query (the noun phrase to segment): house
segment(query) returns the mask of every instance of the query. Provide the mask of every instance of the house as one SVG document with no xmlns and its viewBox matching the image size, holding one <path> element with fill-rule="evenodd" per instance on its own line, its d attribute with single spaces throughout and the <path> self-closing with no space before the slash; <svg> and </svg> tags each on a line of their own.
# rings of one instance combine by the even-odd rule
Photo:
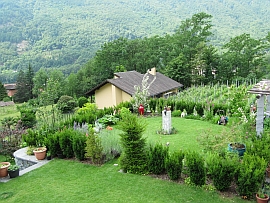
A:
<svg viewBox="0 0 270 203">
<path fill-rule="evenodd" d="M 127 72 L 121 72 L 115 73 L 113 79 L 108 79 L 103 82 L 86 93 L 87 96 L 91 97 L 95 94 L 95 102 L 100 110 L 106 107 L 110 107 L 115 106 L 122 102 L 130 101 L 135 92 L 134 85 L 141 85 L 144 74 L 139 73 L 135 71 L 129 71 Z M 150 97 L 160 97 L 167 96 L 174 93 L 177 93 L 179 88 L 183 86 L 183 85 L 158 72 L 156 72 L 156 68 L 152 68 L 148 73 L 149 77 L 148 82 L 149 84 L 156 76 L 156 78 L 149 88 Z"/>
<path fill-rule="evenodd" d="M 9 97 L 12 97 L 16 92 L 16 84 L 4 84 L 4 86 L 6 90 Z"/>
</svg>

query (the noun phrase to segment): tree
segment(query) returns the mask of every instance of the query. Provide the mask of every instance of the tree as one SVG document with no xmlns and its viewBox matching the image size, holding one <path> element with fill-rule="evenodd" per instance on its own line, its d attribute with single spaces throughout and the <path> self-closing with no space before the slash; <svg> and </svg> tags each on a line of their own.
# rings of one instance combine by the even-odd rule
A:
<svg viewBox="0 0 270 203">
<path fill-rule="evenodd" d="M 154 77 L 152 81 L 149 83 L 148 84 L 149 75 L 148 77 L 149 71 L 147 71 L 147 72 L 143 77 L 141 86 L 137 86 L 137 85 L 134 86 L 135 92 L 133 96 L 132 97 L 133 101 L 132 102 L 134 111 L 135 110 L 137 110 L 141 103 L 144 107 L 147 107 L 148 103 L 147 100 L 150 95 L 149 90 L 150 87 L 153 82 L 155 81 L 156 77 Z"/>
<path fill-rule="evenodd" d="M 204 53 L 206 49 L 206 43 L 209 39 L 208 38 L 213 34 L 210 30 L 212 26 L 210 22 L 212 16 L 202 12 L 197 14 L 193 15 L 191 19 L 188 19 L 182 22 L 180 26 L 174 35 L 170 38 L 171 45 L 171 49 L 176 58 L 180 56 L 176 61 L 174 57 L 168 64 L 165 73 L 170 73 L 171 75 L 173 70 L 167 71 L 177 64 L 181 64 L 181 68 L 185 67 L 185 70 L 174 74 L 177 79 L 176 81 L 180 82 L 178 77 L 181 75 L 182 84 L 188 87 L 193 84 L 200 83 L 204 80 L 204 74 L 205 70 L 208 65 L 206 60 L 204 58 Z M 169 77 L 174 78 L 167 74 L 165 74 Z"/>
<path fill-rule="evenodd" d="M 256 78 L 260 78 L 264 73 L 263 73 L 261 68 L 266 65 L 265 64 L 264 55 L 265 55 L 265 51 L 267 47 L 262 41 L 263 40 L 258 40 L 251 38 L 249 34 L 243 34 L 241 35 L 233 38 L 226 44 L 222 47 L 226 50 L 225 54 L 229 57 L 229 60 L 231 64 L 232 70 L 235 74 L 235 78 L 241 79 L 245 79 L 250 75 L 252 75 L 256 77 Z"/>
<path fill-rule="evenodd" d="M 176 81 L 184 85 L 184 87 L 188 87 L 191 86 L 192 82 L 192 74 L 191 70 L 188 65 L 186 61 L 186 59 L 183 54 L 180 54 L 180 55 L 171 61 L 166 67 L 164 71 L 167 76 Z"/>
<path fill-rule="evenodd" d="M 119 124 L 120 129 L 124 132 L 120 134 L 121 138 L 121 142 L 123 149 L 123 151 L 120 157 L 120 165 L 121 167 L 125 172 L 137 174 L 145 174 L 147 171 L 147 155 L 145 147 L 146 147 L 146 138 L 143 137 L 142 134 L 145 130 L 146 126 L 142 119 L 139 118 L 135 115 L 129 112 L 121 115 L 122 119 Z"/>
<path fill-rule="evenodd" d="M 26 81 L 25 74 L 21 69 L 20 71 L 17 78 L 16 87 L 16 93 L 14 95 L 14 101 L 17 102 L 21 103 L 24 102 L 28 101 L 28 98 L 26 93 L 25 95 L 25 90 L 27 89 L 26 85 Z"/>
<path fill-rule="evenodd" d="M 34 72 L 32 67 L 29 62 L 27 73 L 26 71 L 25 77 L 26 87 L 25 92 L 27 99 L 28 100 L 33 98 L 33 94 L 34 82 L 33 80 L 34 76 Z"/>
<path fill-rule="evenodd" d="M 0 84 L 0 101 L 4 100 L 2 99 L 8 96 L 7 93 L 7 92 L 3 84 L 2 83 L 1 81 Z"/>
<path fill-rule="evenodd" d="M 46 86 L 47 81 L 49 76 L 48 77 L 48 73 L 44 70 L 46 69 L 42 68 L 40 69 L 39 69 L 38 73 L 37 71 L 33 79 L 34 86 L 33 89 L 33 94 L 37 96 L 43 91 Z"/>
</svg>

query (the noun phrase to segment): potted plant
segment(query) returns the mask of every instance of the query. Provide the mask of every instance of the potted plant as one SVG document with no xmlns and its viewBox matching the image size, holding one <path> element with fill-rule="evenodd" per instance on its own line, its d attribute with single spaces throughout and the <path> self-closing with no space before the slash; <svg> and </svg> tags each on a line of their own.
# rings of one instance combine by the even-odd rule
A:
<svg viewBox="0 0 270 203">
<path fill-rule="evenodd" d="M 7 170 L 10 165 L 10 162 L 0 162 L 0 177 L 6 177 L 8 174 Z"/>
<path fill-rule="evenodd" d="M 16 165 L 10 165 L 7 170 L 10 178 L 14 178 L 18 176 L 19 176 L 19 166 L 15 164 Z"/>
<path fill-rule="evenodd" d="M 257 203 L 267 203 L 269 199 L 269 196 L 265 193 L 263 188 L 262 188 L 256 193 L 256 197 Z"/>
<path fill-rule="evenodd" d="M 228 151 L 232 152 L 236 152 L 240 155 L 238 156 L 243 156 L 244 152 L 246 151 L 246 147 L 245 144 L 240 143 L 236 142 L 234 143 L 229 143 L 228 146 Z"/>
<path fill-rule="evenodd" d="M 46 156 L 46 151 L 47 151 L 46 147 L 38 147 L 33 150 L 34 154 L 38 161 L 39 160 L 44 160 Z"/>
</svg>

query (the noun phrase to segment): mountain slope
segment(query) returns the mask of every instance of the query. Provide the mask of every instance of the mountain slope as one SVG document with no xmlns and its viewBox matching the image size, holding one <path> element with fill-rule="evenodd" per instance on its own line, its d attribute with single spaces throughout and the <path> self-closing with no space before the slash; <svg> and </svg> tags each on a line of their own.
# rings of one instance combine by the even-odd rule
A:
<svg viewBox="0 0 270 203">
<path fill-rule="evenodd" d="M 52 0 L 1 0 L 0 5 L 0 81 L 7 82 L 11 82 L 15 80 L 18 70 L 27 68 L 30 62 L 35 71 L 42 67 L 49 68 L 60 68 L 66 74 L 77 70 L 91 58 L 104 42 L 110 41 L 119 38 L 120 36 L 131 39 L 146 37 L 157 35 L 171 34 L 180 24 L 184 20 L 199 12 L 205 12 L 212 15 L 213 31 L 214 35 L 211 40 L 212 44 L 220 46 L 227 42 L 232 37 L 245 33 L 250 33 L 252 37 L 258 38 L 265 37 L 270 29 L 267 19 L 269 15 L 270 1 L 266 0 L 175 0 L 149 0 L 145 1 L 141 0 L 135 0 L 131 1 L 127 0 L 100 0 L 96 2 L 88 0 L 60 0 L 56 1 Z"/>
</svg>

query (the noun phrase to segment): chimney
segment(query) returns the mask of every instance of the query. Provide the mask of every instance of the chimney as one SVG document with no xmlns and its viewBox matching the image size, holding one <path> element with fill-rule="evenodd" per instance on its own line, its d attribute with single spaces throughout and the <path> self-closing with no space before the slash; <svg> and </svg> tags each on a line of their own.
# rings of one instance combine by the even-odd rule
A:
<svg viewBox="0 0 270 203">
<path fill-rule="evenodd" d="M 149 71 L 149 73 L 155 76 L 156 74 L 156 68 L 154 67 L 150 69 L 152 70 Z"/>
</svg>

